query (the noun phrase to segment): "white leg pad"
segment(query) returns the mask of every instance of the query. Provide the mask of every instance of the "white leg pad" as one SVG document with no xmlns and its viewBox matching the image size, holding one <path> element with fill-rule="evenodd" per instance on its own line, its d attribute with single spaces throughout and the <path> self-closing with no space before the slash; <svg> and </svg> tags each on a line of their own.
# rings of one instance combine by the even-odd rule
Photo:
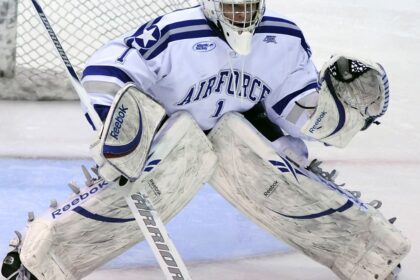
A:
<svg viewBox="0 0 420 280">
<path fill-rule="evenodd" d="M 126 190 L 115 182 L 107 183 L 101 179 L 96 181 L 92 186 L 82 188 L 80 194 L 74 194 L 66 201 L 58 205 L 57 209 L 50 209 L 47 213 L 28 224 L 21 253 L 22 263 L 40 280 L 70 280 L 83 278 L 94 270 L 140 241 L 144 239 L 122 195 Z M 156 137 L 151 149 L 142 174 L 138 181 L 134 182 L 133 190 L 138 190 L 146 192 L 159 213 L 163 221 L 167 222 L 181 210 L 194 196 L 202 184 L 208 180 L 214 169 L 216 162 L 216 156 L 208 139 L 189 114 L 181 112 L 172 116 L 164 125 Z"/>
<path fill-rule="evenodd" d="M 313 259 L 332 269 L 341 279 L 352 280 L 384 279 L 409 251 L 410 246 L 408 241 L 395 226 L 389 223 L 378 210 L 361 201 L 348 192 L 304 169 L 297 167 L 284 156 L 276 153 L 268 141 L 247 121 L 240 114 L 228 113 L 215 126 L 209 136 L 218 157 L 218 165 L 210 181 L 213 187 L 253 221 L 278 238 L 286 242 Z"/>
</svg>

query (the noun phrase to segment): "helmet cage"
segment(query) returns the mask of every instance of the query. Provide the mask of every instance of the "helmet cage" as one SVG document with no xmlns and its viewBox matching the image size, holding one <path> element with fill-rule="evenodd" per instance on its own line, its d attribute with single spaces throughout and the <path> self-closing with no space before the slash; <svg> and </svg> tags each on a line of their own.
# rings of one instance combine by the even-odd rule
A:
<svg viewBox="0 0 420 280">
<path fill-rule="evenodd" d="M 246 31 L 253 33 L 256 27 L 259 23 L 261 19 L 261 15 L 263 14 L 262 9 L 261 0 L 244 0 L 240 1 L 214 0 L 215 10 L 216 16 L 218 20 L 222 22 L 228 26 L 233 30 L 239 33 Z"/>
<path fill-rule="evenodd" d="M 201 0 L 201 4 L 205 15 L 209 19 L 219 27 L 220 27 L 227 42 L 233 50 L 242 55 L 247 55 L 251 50 L 251 41 L 256 28 L 262 19 L 265 9 L 265 0 Z"/>
</svg>

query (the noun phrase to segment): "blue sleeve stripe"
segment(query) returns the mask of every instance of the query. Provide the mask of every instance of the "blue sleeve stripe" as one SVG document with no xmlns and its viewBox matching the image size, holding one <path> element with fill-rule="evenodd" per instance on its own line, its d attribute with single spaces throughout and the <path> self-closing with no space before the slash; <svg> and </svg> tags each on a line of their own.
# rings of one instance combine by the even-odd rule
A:
<svg viewBox="0 0 420 280">
<path fill-rule="evenodd" d="M 125 83 L 132 82 L 134 81 L 122 70 L 116 67 L 112 66 L 98 66 L 92 65 L 94 66 L 87 66 L 83 72 L 83 79 L 87 76 L 97 75 L 98 76 L 105 76 L 112 77 L 116 78 Z"/>
<path fill-rule="evenodd" d="M 95 110 L 98 114 L 100 118 L 104 123 L 106 119 L 109 111 L 110 110 L 110 106 L 109 105 L 95 104 L 93 106 Z"/>
<path fill-rule="evenodd" d="M 93 106 L 95 110 L 98 114 L 100 118 L 104 123 L 105 121 L 107 116 L 110 108 L 110 106 L 98 104 L 94 104 Z M 94 131 L 96 131 L 96 128 L 94 124 L 88 113 L 85 113 L 85 117 L 90 125 L 91 125 Z"/>
<path fill-rule="evenodd" d="M 310 47 L 307 43 L 300 29 L 296 29 L 288 27 L 282 26 L 263 25 L 258 27 L 255 31 L 255 33 L 269 33 L 287 35 L 296 37 L 301 39 L 301 44 L 303 48 L 308 54 L 308 56 L 311 56 L 311 51 Z"/>
<path fill-rule="evenodd" d="M 217 37 L 217 33 L 216 35 L 211 29 L 207 29 L 205 30 L 198 30 L 185 32 L 177 33 L 169 35 L 167 39 L 163 42 L 155 49 L 150 53 L 149 52 L 148 54 L 146 50 L 143 54 L 142 52 L 143 57 L 147 60 L 151 60 L 157 56 L 167 48 L 168 44 L 175 41 L 187 39 L 200 38 Z"/>
<path fill-rule="evenodd" d="M 311 89 L 317 89 L 318 87 L 318 82 L 315 82 L 308 85 L 303 88 L 288 95 L 282 99 L 272 106 L 273 110 L 279 115 L 281 115 L 286 107 L 289 103 L 292 100 L 301 94 Z"/>
</svg>

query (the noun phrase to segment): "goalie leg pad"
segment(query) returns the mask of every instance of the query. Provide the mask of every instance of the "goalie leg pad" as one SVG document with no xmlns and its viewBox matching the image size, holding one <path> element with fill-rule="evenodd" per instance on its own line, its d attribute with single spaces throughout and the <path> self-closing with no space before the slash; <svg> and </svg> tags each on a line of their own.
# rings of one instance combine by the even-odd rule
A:
<svg viewBox="0 0 420 280">
<path fill-rule="evenodd" d="M 213 187 L 235 206 L 256 223 L 278 238 L 283 240 L 308 256 L 330 268 L 342 279 L 350 280 L 372 279 L 384 279 L 409 251 L 409 243 L 405 237 L 375 209 L 334 184 L 304 169 L 298 167 L 288 160 L 285 155 L 277 154 L 266 139 L 242 117 L 235 113 L 228 113 L 215 126 L 209 136 L 218 157 L 218 165 L 210 181 Z"/>
<path fill-rule="evenodd" d="M 122 194 L 128 191 L 116 182 L 107 182 L 101 179 L 90 186 L 83 188 L 79 194 L 73 195 L 55 209 L 50 209 L 47 213 L 28 224 L 21 252 L 21 260 L 25 267 L 40 280 L 49 280 L 53 279 L 68 280 L 81 279 L 102 265 L 142 240 L 143 236 L 128 207 Z M 191 200 L 202 184 L 208 180 L 212 173 L 216 163 L 216 156 L 208 139 L 189 114 L 182 112 L 173 115 L 163 126 L 153 143 L 141 177 L 133 185 L 133 191 L 137 190 L 147 194 L 164 222 L 168 222 L 176 214 Z"/>
</svg>

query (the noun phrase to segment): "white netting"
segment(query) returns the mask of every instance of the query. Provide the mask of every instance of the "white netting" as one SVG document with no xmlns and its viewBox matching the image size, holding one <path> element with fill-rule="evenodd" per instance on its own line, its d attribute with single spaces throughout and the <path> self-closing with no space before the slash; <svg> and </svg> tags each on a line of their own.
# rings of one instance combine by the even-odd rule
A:
<svg viewBox="0 0 420 280">
<path fill-rule="evenodd" d="M 118 37 L 150 19 L 179 8 L 188 7 L 196 4 L 195 0 L 68 0 L 40 0 L 45 13 L 58 36 L 66 52 L 76 71 L 80 73 L 86 60 L 93 52 L 111 39 Z M 12 79 L 0 79 L 0 98 L 41 100 L 56 99 L 77 99 L 77 95 L 72 90 L 64 72 L 64 68 L 47 34 L 37 17 L 30 0 L 18 0 L 18 18 L 16 60 L 16 76 Z"/>
</svg>

